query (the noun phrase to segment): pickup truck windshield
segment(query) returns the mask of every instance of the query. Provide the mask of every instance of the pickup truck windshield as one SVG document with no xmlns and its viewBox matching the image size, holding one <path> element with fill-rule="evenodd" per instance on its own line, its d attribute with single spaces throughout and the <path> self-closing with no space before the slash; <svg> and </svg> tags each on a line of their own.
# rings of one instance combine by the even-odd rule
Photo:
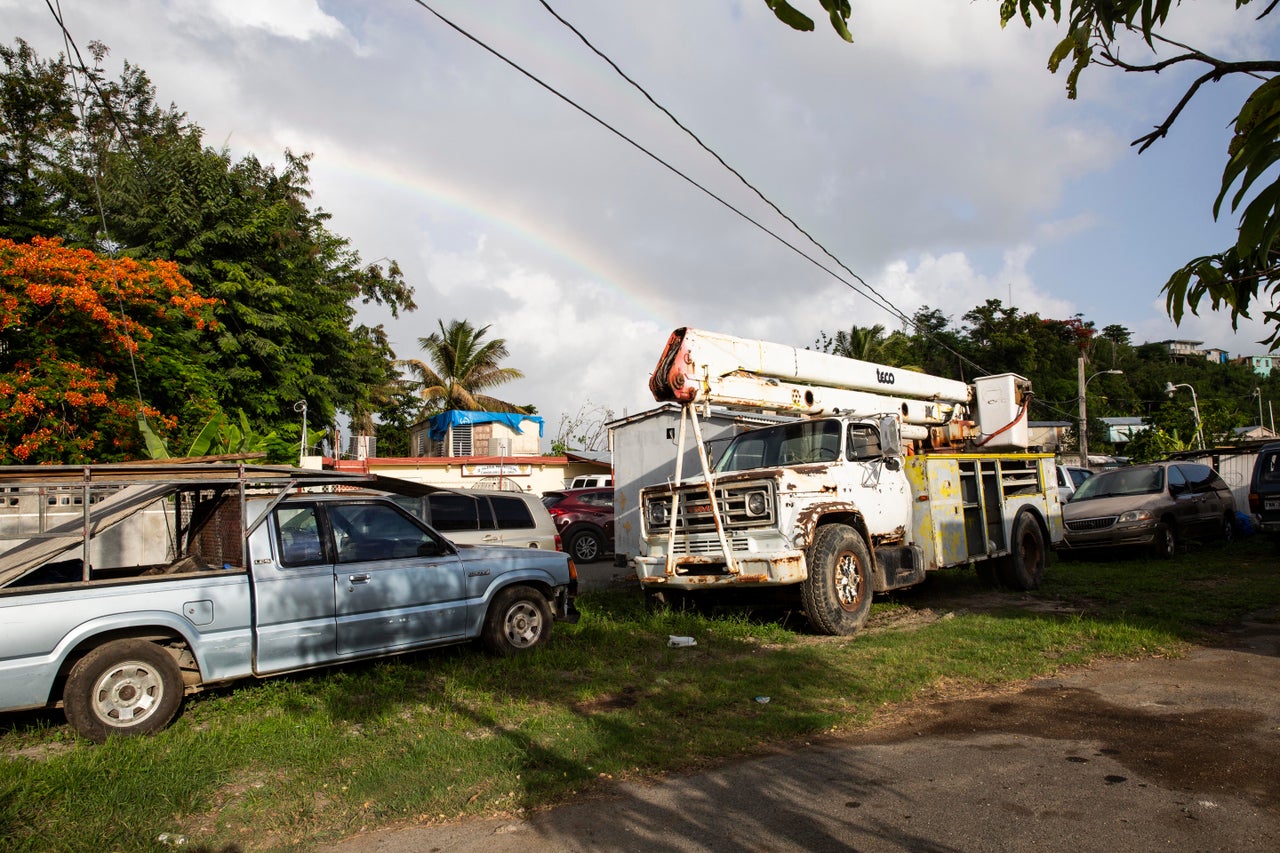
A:
<svg viewBox="0 0 1280 853">
<path fill-rule="evenodd" d="M 716 472 L 733 472 L 765 467 L 773 467 L 838 461 L 840 457 L 841 435 L 841 422 L 837 420 L 815 420 L 781 424 L 744 433 L 733 440 L 716 465 Z"/>
</svg>

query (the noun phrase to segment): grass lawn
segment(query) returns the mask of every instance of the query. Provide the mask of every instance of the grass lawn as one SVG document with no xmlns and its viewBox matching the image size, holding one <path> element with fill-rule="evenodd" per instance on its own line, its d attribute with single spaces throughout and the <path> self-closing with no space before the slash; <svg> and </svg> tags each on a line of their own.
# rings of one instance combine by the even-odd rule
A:
<svg viewBox="0 0 1280 853">
<path fill-rule="evenodd" d="M 690 769 L 815 735 L 854 732 L 898 704 L 942 693 L 975 691 L 1103 658 L 1171 654 L 1247 613 L 1280 606 L 1280 573 L 1274 544 L 1258 537 L 1230 546 L 1206 545 L 1169 561 L 1056 562 L 1035 594 L 1012 593 L 985 588 L 972 571 L 940 571 L 920 588 L 877 599 L 867 631 L 850 639 L 805 634 L 803 620 L 784 611 L 717 613 L 713 619 L 691 613 L 647 613 L 638 592 L 593 593 L 578 600 L 584 617 L 577 626 L 558 625 L 550 646 L 535 655 L 497 660 L 472 647 L 458 647 L 225 688 L 189 698 L 175 725 L 157 736 L 92 744 L 74 735 L 59 712 L 0 716 L 0 839 L 5 850 L 163 850 L 160 834 L 187 836 L 187 849 L 303 849 L 374 827 L 537 808 L 565 800 L 609 780 Z M 693 648 L 668 648 L 668 635 L 693 636 Z"/>
</svg>

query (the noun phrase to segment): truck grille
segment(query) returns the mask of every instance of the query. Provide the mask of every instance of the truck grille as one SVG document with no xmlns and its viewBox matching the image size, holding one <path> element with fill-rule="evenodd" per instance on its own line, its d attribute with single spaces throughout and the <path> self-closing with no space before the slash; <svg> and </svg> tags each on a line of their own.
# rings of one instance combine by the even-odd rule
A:
<svg viewBox="0 0 1280 853">
<path fill-rule="evenodd" d="M 1079 532 L 1099 530 L 1108 528 L 1114 525 L 1117 520 L 1117 516 L 1108 516 L 1075 520 L 1065 523 L 1066 529 Z"/>
<path fill-rule="evenodd" d="M 696 555 L 717 554 L 721 553 L 721 545 L 717 536 L 677 536 L 673 552 L 678 555 Z M 744 536 L 725 536 L 732 552 L 745 552 L 748 548 L 748 539 Z"/>
<path fill-rule="evenodd" d="M 774 526 L 776 519 L 776 504 L 772 482 L 756 482 L 715 488 L 716 503 L 725 530 L 762 528 Z M 705 487 L 691 486 L 680 489 L 679 513 L 676 522 L 677 532 L 684 534 L 713 532 L 717 529 Z M 669 527 L 672 498 L 670 493 L 647 497 L 645 503 L 645 518 L 649 536 L 659 536 Z M 749 498 L 759 511 L 754 513 L 748 509 Z"/>
</svg>

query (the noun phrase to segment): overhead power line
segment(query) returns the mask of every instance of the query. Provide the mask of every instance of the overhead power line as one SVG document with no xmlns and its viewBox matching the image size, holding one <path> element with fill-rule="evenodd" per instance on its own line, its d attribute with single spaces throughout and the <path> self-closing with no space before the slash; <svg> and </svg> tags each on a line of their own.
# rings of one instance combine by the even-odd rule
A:
<svg viewBox="0 0 1280 853">
<path fill-rule="evenodd" d="M 424 0 L 412 1 L 450 28 L 659 164 L 847 287 L 917 330 L 916 322 L 857 275 L 704 143 L 615 64 L 545 3 L 542 4 L 562 23 L 570 27 L 587 46 L 608 63 L 656 107 L 661 110 L 719 162 L 859 283 L 850 281 L 785 238 L 626 134 L 561 91 L 437 10 Z M 926 333 L 921 332 L 954 356 L 975 369 L 986 373 L 985 368 Z"/>
</svg>

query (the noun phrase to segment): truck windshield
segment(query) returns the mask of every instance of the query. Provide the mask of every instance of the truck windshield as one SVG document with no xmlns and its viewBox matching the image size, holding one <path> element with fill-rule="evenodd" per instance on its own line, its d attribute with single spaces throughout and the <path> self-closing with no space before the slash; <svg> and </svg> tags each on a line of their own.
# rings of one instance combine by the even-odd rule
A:
<svg viewBox="0 0 1280 853">
<path fill-rule="evenodd" d="M 731 472 L 760 468 L 836 461 L 840 458 L 841 422 L 836 420 L 819 420 L 815 421 L 799 421 L 750 431 L 736 437 L 716 464 L 716 472 Z"/>
</svg>

